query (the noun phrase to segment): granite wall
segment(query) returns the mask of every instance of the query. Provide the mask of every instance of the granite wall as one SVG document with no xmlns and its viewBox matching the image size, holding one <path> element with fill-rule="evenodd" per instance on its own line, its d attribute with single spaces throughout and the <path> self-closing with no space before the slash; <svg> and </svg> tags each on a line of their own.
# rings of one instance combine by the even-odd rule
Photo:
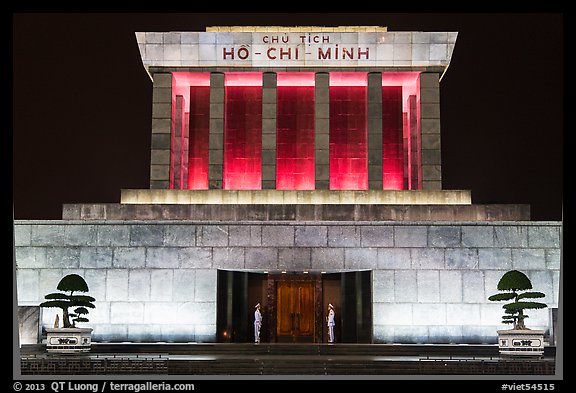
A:
<svg viewBox="0 0 576 393">
<path fill-rule="evenodd" d="M 505 327 L 500 324 L 501 304 L 488 302 L 487 297 L 496 292 L 496 283 L 505 271 L 515 268 L 524 272 L 531 278 L 535 289 L 546 293 L 545 302 L 551 307 L 558 307 L 561 246 L 561 224 L 557 222 L 386 222 L 274 222 L 264 223 L 167 221 L 15 221 L 18 303 L 23 306 L 38 305 L 45 294 L 54 291 L 61 277 L 69 273 L 78 273 L 87 279 L 96 307 L 89 315 L 95 341 L 214 341 L 216 336 L 216 269 L 319 271 L 371 270 L 373 290 L 373 342 L 496 342 L 496 329 Z M 538 310 L 529 312 L 528 327 L 549 329 L 549 310 Z M 55 310 L 43 309 L 41 319 L 45 326 L 53 325 Z"/>
</svg>

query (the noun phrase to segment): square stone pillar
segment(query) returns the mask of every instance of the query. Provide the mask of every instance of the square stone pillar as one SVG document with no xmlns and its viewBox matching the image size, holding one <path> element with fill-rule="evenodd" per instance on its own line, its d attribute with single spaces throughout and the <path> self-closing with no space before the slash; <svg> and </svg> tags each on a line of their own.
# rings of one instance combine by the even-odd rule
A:
<svg viewBox="0 0 576 393">
<path fill-rule="evenodd" d="M 277 89 L 277 77 L 276 73 L 270 72 L 263 73 L 262 110 L 262 189 L 276 189 L 276 111 Z"/>
<path fill-rule="evenodd" d="M 315 189 L 329 189 L 329 73 L 325 72 L 320 72 L 315 74 Z"/>
<path fill-rule="evenodd" d="M 178 94 L 175 98 L 175 107 L 173 111 L 174 115 L 173 124 L 174 124 L 173 135 L 173 169 L 170 175 L 174 189 L 181 189 L 185 188 L 183 184 L 183 142 L 184 112 L 184 97 Z"/>
<path fill-rule="evenodd" d="M 184 109 L 183 118 L 182 141 L 182 188 L 187 190 L 188 186 L 188 172 L 189 150 L 189 142 L 190 144 L 189 135 L 189 118 L 190 114 L 189 111 L 190 103 L 188 102 L 186 106 L 188 107 Z"/>
<path fill-rule="evenodd" d="M 172 77 L 172 73 L 154 73 L 153 77 L 152 114 L 150 176 L 150 189 L 169 189 L 170 180 L 170 157 L 171 135 L 171 119 Z"/>
<path fill-rule="evenodd" d="M 421 158 L 422 190 L 442 190 L 441 165 L 440 128 L 440 108 L 439 77 L 439 73 L 422 73 L 420 76 L 420 97 L 421 131 Z"/>
<path fill-rule="evenodd" d="M 210 113 L 209 136 L 209 150 L 208 181 L 210 189 L 222 189 L 223 167 L 224 143 L 224 104 L 225 92 L 224 81 L 225 73 L 213 72 L 210 75 Z"/>
<path fill-rule="evenodd" d="M 379 72 L 369 72 L 367 82 L 367 109 L 368 133 L 367 138 L 368 160 L 368 185 L 369 189 L 382 190 L 383 186 L 382 159 L 382 74 Z"/>
<path fill-rule="evenodd" d="M 410 146 L 409 160 L 410 158 L 409 167 L 409 189 L 414 190 L 418 190 L 422 189 L 422 180 L 421 176 L 422 174 L 420 150 L 421 140 L 421 136 L 418 129 L 418 120 L 417 95 L 410 95 L 408 98 L 408 122 Z"/>
</svg>

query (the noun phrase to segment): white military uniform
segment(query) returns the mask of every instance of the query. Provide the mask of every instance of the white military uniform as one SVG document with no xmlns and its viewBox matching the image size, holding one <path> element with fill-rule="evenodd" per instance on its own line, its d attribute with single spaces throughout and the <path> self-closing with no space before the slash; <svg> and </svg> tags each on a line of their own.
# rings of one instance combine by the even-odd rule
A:
<svg viewBox="0 0 576 393">
<path fill-rule="evenodd" d="M 260 341 L 260 331 L 262 323 L 262 316 L 260 310 L 256 306 L 256 309 L 254 315 L 254 337 L 255 343 L 259 343 Z"/>
<path fill-rule="evenodd" d="M 335 318 L 335 314 L 334 309 L 330 306 L 327 321 L 329 337 L 329 342 L 332 343 L 334 342 L 334 334 Z"/>
</svg>

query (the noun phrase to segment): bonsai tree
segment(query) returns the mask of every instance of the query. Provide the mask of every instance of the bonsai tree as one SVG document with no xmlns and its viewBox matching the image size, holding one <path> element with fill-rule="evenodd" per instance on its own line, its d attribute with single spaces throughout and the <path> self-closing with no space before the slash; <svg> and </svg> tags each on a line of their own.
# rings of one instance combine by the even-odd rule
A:
<svg viewBox="0 0 576 393">
<path fill-rule="evenodd" d="M 40 304 L 40 307 L 53 308 L 60 308 L 63 312 L 63 317 L 62 319 L 64 328 L 75 327 L 76 322 L 88 322 L 89 320 L 83 316 L 89 313 L 88 308 L 95 308 L 93 297 L 85 295 L 78 295 L 74 292 L 88 292 L 88 286 L 85 280 L 80 276 L 76 274 L 69 274 L 62 278 L 57 286 L 58 292 L 51 293 L 45 296 L 46 301 Z M 77 307 L 71 312 L 68 310 L 73 307 Z M 69 321 L 72 317 L 72 323 Z"/>
<path fill-rule="evenodd" d="M 496 288 L 504 293 L 494 294 L 487 299 L 493 301 L 505 301 L 514 300 L 504 305 L 503 307 L 505 311 L 502 322 L 506 324 L 514 324 L 512 329 L 527 330 L 524 321 L 529 316 L 524 314 L 524 310 L 533 309 L 539 309 L 546 308 L 547 304 L 531 301 L 526 301 L 523 299 L 543 298 L 546 294 L 531 291 L 520 293 L 520 292 L 532 289 L 532 284 L 529 278 L 522 272 L 515 270 L 511 270 L 504 274 L 499 281 Z"/>
</svg>

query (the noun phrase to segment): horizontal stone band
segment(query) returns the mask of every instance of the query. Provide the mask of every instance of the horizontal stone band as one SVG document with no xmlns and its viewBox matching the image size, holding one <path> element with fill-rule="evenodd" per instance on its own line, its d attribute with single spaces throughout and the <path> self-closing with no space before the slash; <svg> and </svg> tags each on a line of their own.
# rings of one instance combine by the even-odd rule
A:
<svg viewBox="0 0 576 393">
<path fill-rule="evenodd" d="M 222 190 L 218 189 L 206 190 L 124 189 L 121 193 L 121 204 L 128 204 L 279 204 L 283 205 L 290 204 L 357 204 L 426 205 L 471 205 L 471 194 L 469 190 L 421 190 L 417 191 L 405 190 L 376 190 L 354 191 L 316 190 L 295 191 L 275 190 Z"/>
</svg>

